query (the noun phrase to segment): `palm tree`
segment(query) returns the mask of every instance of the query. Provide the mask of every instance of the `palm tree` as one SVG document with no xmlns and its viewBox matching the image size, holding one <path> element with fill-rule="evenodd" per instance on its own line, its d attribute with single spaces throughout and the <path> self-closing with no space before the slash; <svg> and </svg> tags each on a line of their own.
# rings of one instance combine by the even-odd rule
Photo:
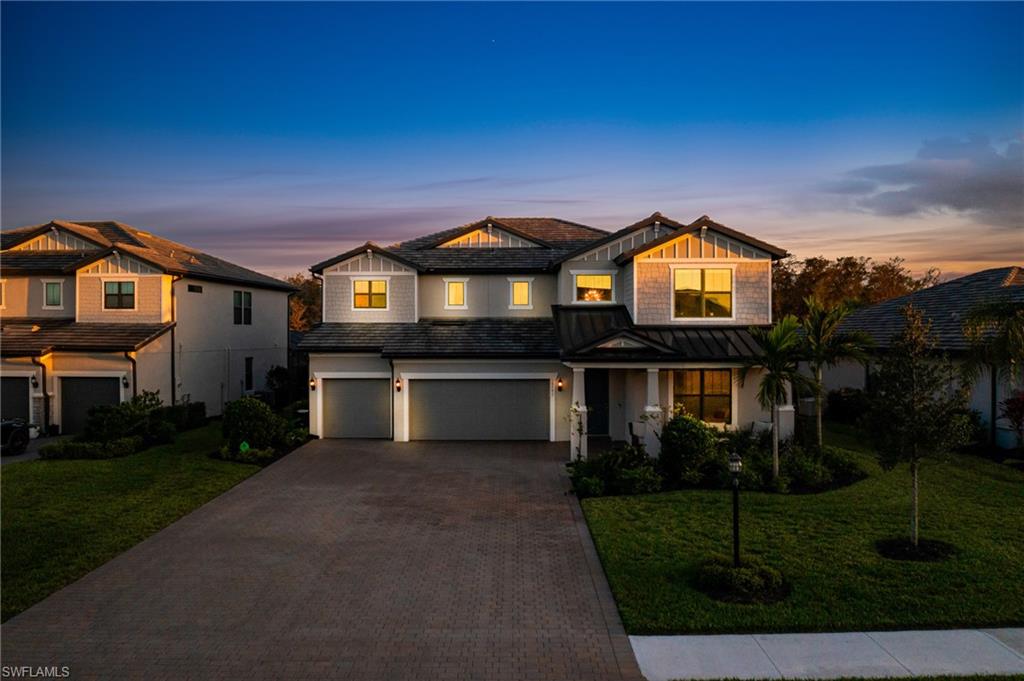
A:
<svg viewBox="0 0 1024 681">
<path fill-rule="evenodd" d="M 970 352 L 964 366 L 965 378 L 970 385 L 978 378 L 984 365 L 996 368 L 1005 382 L 1011 385 L 1019 384 L 1024 376 L 1024 301 L 1010 298 L 1002 298 L 983 303 L 971 309 L 964 323 L 964 333 L 970 343 Z"/>
<path fill-rule="evenodd" d="M 799 371 L 800 354 L 802 347 L 799 331 L 800 326 L 795 316 L 787 315 L 771 328 L 751 327 L 750 332 L 760 347 L 760 353 L 746 360 L 740 375 L 741 383 L 745 383 L 750 370 L 761 369 L 761 376 L 757 398 L 762 407 L 772 411 L 773 480 L 779 477 L 779 405 L 786 402 L 790 386 L 806 385 L 807 379 Z"/>
<path fill-rule="evenodd" d="M 826 308 L 816 296 L 810 296 L 804 301 L 808 311 L 802 322 L 803 338 L 803 353 L 812 371 L 815 400 L 816 422 L 816 439 L 819 450 L 823 444 L 822 404 L 824 391 L 823 380 L 823 370 L 825 366 L 834 367 L 842 360 L 850 359 L 863 363 L 867 362 L 867 350 L 873 342 L 867 334 L 858 331 L 846 333 L 840 331 L 841 324 L 853 309 L 847 304 L 843 303 L 831 308 Z"/>
</svg>

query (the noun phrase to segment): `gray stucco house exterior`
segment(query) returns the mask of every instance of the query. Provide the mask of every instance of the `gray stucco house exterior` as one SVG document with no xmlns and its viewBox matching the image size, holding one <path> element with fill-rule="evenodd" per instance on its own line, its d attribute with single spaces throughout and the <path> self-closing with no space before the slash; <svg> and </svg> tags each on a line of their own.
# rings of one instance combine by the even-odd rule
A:
<svg viewBox="0 0 1024 681">
<path fill-rule="evenodd" d="M 2 232 L 0 259 L 0 341 L 3 417 L 18 417 L 41 427 L 54 426 L 62 433 L 78 432 L 92 406 L 123 401 L 143 390 L 158 391 L 166 404 L 187 398 L 205 402 L 208 415 L 218 415 L 226 402 L 264 387 L 267 369 L 287 363 L 288 331 L 288 294 L 294 289 L 286 283 L 120 222 L 56 221 Z"/>
<path fill-rule="evenodd" d="M 488 218 L 386 247 L 371 242 L 310 267 L 323 283 L 323 322 L 304 336 L 299 348 L 309 353 L 310 432 L 321 437 L 374 437 L 398 440 L 542 440 L 570 442 L 573 456 L 585 456 L 590 437 L 629 440 L 637 436 L 656 454 L 656 434 L 665 415 L 680 405 L 718 427 L 733 428 L 771 420 L 756 401 L 757 375 L 740 384 L 738 367 L 757 349 L 748 328 L 771 323 L 771 267 L 786 251 L 702 216 L 687 225 L 657 213 L 612 233 L 556 218 Z M 792 406 L 783 408 L 783 430 L 792 429 Z"/>
</svg>

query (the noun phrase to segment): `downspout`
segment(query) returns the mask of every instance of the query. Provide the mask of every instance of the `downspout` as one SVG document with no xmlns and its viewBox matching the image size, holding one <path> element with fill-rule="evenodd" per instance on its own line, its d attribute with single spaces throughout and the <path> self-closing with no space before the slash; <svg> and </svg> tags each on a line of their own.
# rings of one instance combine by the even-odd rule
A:
<svg viewBox="0 0 1024 681">
<path fill-rule="evenodd" d="M 175 283 L 181 280 L 183 276 L 172 276 L 170 291 L 171 299 L 170 303 L 171 307 L 171 322 L 175 325 L 171 327 L 170 332 L 171 349 L 170 358 L 171 386 L 171 405 L 176 404 L 176 393 L 177 389 L 176 370 L 176 355 L 177 349 L 175 337 L 176 321 L 176 310 Z"/>
<path fill-rule="evenodd" d="M 395 437 L 394 427 L 395 419 L 395 413 L 396 393 L 394 388 L 395 386 L 395 370 L 393 360 L 394 359 L 390 358 L 388 359 L 391 371 L 391 381 L 389 387 L 389 391 L 391 395 L 391 399 L 392 405 L 390 430 L 391 440 L 394 441 Z"/>
<path fill-rule="evenodd" d="M 134 398 L 138 395 L 137 382 L 137 361 L 135 357 L 133 357 L 131 351 L 124 351 L 124 357 L 131 363 L 132 367 L 131 374 L 132 372 L 132 394 Z"/>
<path fill-rule="evenodd" d="M 50 404 L 47 377 L 47 370 L 45 364 L 41 362 L 39 357 L 31 357 L 32 364 L 41 368 L 42 381 L 41 382 L 43 401 L 43 435 L 49 435 L 50 409 Z"/>
<path fill-rule="evenodd" d="M 995 445 L 997 442 L 997 417 L 998 395 L 998 370 L 996 364 L 991 364 L 990 367 L 990 424 L 990 444 Z"/>
</svg>

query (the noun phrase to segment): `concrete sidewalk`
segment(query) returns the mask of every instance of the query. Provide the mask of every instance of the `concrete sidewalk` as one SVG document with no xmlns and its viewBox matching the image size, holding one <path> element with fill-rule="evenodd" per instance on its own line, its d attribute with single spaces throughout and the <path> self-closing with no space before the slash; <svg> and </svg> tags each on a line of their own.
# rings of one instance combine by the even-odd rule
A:
<svg viewBox="0 0 1024 681">
<path fill-rule="evenodd" d="M 649 681 L 668 681 L 674 679 L 760 679 L 783 678 L 901 677 L 925 675 L 1024 674 L 1024 628 L 1011 629 L 899 631 L 875 632 L 690 636 L 631 636 L 630 641 L 642 672 Z"/>
</svg>

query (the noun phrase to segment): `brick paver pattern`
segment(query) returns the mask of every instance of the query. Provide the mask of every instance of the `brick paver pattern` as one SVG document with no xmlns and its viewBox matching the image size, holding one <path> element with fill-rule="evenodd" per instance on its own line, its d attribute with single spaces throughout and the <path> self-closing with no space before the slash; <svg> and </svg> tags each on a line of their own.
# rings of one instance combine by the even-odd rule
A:
<svg viewBox="0 0 1024 681">
<path fill-rule="evenodd" d="M 2 626 L 3 665 L 68 665 L 73 679 L 330 679 L 541 680 L 641 679 L 575 500 L 565 493 L 565 443 L 405 443 L 325 440 L 312 442 Z"/>
</svg>

